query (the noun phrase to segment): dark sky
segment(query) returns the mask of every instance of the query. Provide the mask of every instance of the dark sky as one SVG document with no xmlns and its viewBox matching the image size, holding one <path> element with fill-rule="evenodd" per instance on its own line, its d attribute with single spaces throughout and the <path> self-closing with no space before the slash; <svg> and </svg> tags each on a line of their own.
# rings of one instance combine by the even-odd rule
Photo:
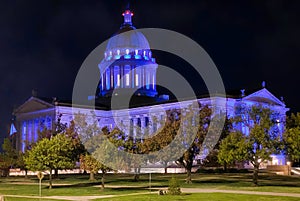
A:
<svg viewBox="0 0 300 201">
<path fill-rule="evenodd" d="M 279 97 L 283 96 L 287 105 L 293 111 L 300 111 L 299 75 L 300 61 L 300 1 L 294 0 L 238 0 L 234 1 L 214 0 L 199 0 L 195 1 L 187 0 L 176 1 L 168 0 L 151 1 L 141 0 L 131 0 L 131 7 L 135 14 L 133 19 L 134 25 L 138 28 L 161 28 L 173 30 L 186 35 L 200 44 L 209 54 L 217 66 L 223 78 L 226 89 L 256 88 L 261 86 L 261 82 L 265 80 L 270 91 Z M 0 5 L 0 125 L 0 136 L 6 135 L 13 108 L 21 104 L 31 96 L 32 89 L 37 89 L 40 96 L 70 98 L 76 74 L 86 56 L 96 47 L 118 30 L 123 20 L 121 15 L 126 5 L 126 1 L 116 0 L 79 0 L 1 0 Z"/>
</svg>

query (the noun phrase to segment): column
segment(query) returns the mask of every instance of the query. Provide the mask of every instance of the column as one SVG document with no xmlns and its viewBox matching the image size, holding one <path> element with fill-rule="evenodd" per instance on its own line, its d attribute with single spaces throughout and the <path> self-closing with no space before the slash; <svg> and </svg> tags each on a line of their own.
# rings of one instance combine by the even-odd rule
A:
<svg viewBox="0 0 300 201">
<path fill-rule="evenodd" d="M 145 134 L 145 126 L 146 128 L 145 122 L 145 118 L 147 117 L 143 116 L 141 118 L 141 134 L 140 134 L 142 142 L 143 142 Z"/>
<path fill-rule="evenodd" d="M 137 136 L 137 128 L 138 120 L 135 116 L 135 118 L 133 118 L 133 138 L 135 139 Z"/>
</svg>

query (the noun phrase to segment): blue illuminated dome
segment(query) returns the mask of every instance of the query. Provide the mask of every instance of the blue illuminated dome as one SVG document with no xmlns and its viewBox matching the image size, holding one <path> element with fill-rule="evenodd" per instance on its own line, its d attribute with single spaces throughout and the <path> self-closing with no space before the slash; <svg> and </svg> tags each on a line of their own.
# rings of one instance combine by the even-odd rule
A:
<svg viewBox="0 0 300 201">
<path fill-rule="evenodd" d="M 123 25 L 120 29 L 114 36 L 109 39 L 108 44 L 106 49 L 106 53 L 109 53 L 109 51 L 115 52 L 119 49 L 120 50 L 125 50 L 129 48 L 132 52 L 137 49 L 142 50 L 150 50 L 150 47 L 148 41 L 144 35 L 140 32 L 136 31 L 135 27 L 127 25 Z M 126 34 L 121 34 L 124 33 Z"/>
<path fill-rule="evenodd" d="M 157 65 L 154 58 L 152 58 L 152 53 L 150 49 L 149 43 L 145 36 L 134 27 L 132 23 L 132 19 L 133 13 L 128 9 L 123 13 L 124 21 L 119 30 L 109 39 L 104 55 L 104 60 L 99 65 L 101 76 L 99 88 L 100 90 L 99 96 L 111 96 L 114 92 L 115 95 L 128 92 L 133 89 L 136 95 L 153 97 L 157 95 L 156 86 L 156 73 Z"/>
</svg>

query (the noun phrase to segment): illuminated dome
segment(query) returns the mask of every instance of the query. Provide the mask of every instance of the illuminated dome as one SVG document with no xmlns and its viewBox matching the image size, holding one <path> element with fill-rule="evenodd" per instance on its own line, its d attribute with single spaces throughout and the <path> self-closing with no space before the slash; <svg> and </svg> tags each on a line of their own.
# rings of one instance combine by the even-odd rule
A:
<svg viewBox="0 0 300 201">
<path fill-rule="evenodd" d="M 106 51 L 117 51 L 118 49 L 122 50 L 126 49 L 130 49 L 132 52 L 136 49 L 143 50 L 149 50 L 150 48 L 148 41 L 144 35 L 140 32 L 135 30 L 134 26 L 130 26 L 126 25 L 128 26 L 122 26 L 120 30 L 112 37 L 109 39 Z"/>
<path fill-rule="evenodd" d="M 140 96 L 154 97 L 158 94 L 156 88 L 156 70 L 158 66 L 152 55 L 148 41 L 145 36 L 132 25 L 132 19 L 133 14 L 128 7 L 123 14 L 124 18 L 124 22 L 116 34 L 109 39 L 104 55 L 104 60 L 98 65 L 101 76 L 99 86 L 99 96 L 108 96 L 117 95 L 120 97 L 121 94 L 131 94 L 134 90 L 134 94 Z"/>
<path fill-rule="evenodd" d="M 131 18 L 133 14 L 128 8 L 123 14 L 124 18 L 124 22 L 121 26 L 119 30 L 109 39 L 106 49 L 105 54 L 105 58 L 112 56 L 129 54 L 130 53 L 137 55 L 146 56 L 151 59 L 151 54 L 150 47 L 148 41 L 144 35 L 140 32 L 135 30 L 137 29 L 132 25 L 132 21 Z"/>
</svg>

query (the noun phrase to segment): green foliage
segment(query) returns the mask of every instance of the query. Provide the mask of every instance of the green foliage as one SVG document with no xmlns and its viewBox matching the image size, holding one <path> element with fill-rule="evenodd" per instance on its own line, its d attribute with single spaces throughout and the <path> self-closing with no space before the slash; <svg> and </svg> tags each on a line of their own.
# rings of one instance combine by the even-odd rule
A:
<svg viewBox="0 0 300 201">
<path fill-rule="evenodd" d="M 179 195 L 181 194 L 181 190 L 178 180 L 174 177 L 172 177 L 169 182 L 168 193 L 168 194 L 173 195 Z"/>
<path fill-rule="evenodd" d="M 242 133 L 240 132 L 232 132 L 224 139 L 221 142 L 218 154 L 218 162 L 223 165 L 225 169 L 236 162 L 245 160 L 246 156 L 246 139 Z"/>
<path fill-rule="evenodd" d="M 285 151 L 286 153 L 293 162 L 300 162 L 300 113 L 295 114 L 297 115 L 293 114 L 287 118 L 287 127 L 285 132 L 283 136 L 284 141 L 285 145 Z"/>
<path fill-rule="evenodd" d="M 71 155 L 74 149 L 72 145 L 72 139 L 67 137 L 63 134 L 58 134 L 49 139 L 45 138 L 40 141 L 28 152 L 28 156 L 25 158 L 25 162 L 28 169 L 34 171 L 41 171 L 48 170 L 59 169 L 74 168 L 74 162 L 71 157 Z"/>
<path fill-rule="evenodd" d="M 100 169 L 101 167 L 101 163 L 96 160 L 93 156 L 86 154 L 87 155 L 82 155 L 80 158 L 80 168 L 91 172 L 93 173 L 97 173 Z"/>
<path fill-rule="evenodd" d="M 52 182 L 51 178 L 52 174 L 52 170 L 65 169 L 73 168 L 75 166 L 75 162 L 72 157 L 72 152 L 73 154 L 74 148 L 72 138 L 68 137 L 64 134 L 57 134 L 49 139 L 45 138 L 37 142 L 35 146 L 28 152 L 28 156 L 24 158 L 26 166 L 29 170 L 36 171 L 43 171 L 48 170 L 50 173 L 49 188 L 52 188 Z"/>
<path fill-rule="evenodd" d="M 101 169 L 102 165 L 101 163 L 97 161 L 94 157 L 88 154 L 85 154 L 80 156 L 80 169 L 82 169 L 90 172 L 90 180 L 95 180 L 94 175 Z"/>
<path fill-rule="evenodd" d="M 237 125 L 241 123 L 249 128 L 249 133 L 242 133 L 239 131 L 232 131 L 229 136 L 224 139 L 221 144 L 218 158 L 219 162 L 223 164 L 231 164 L 237 161 L 248 161 L 252 164 L 254 168 L 253 178 L 253 182 L 256 186 L 257 184 L 259 168 L 260 164 L 266 161 L 271 159 L 270 156 L 271 154 L 275 154 L 279 152 L 282 144 L 278 130 L 276 128 L 275 121 L 271 118 L 275 115 L 270 109 L 259 106 L 253 106 L 250 110 L 246 109 L 242 110 L 242 117 L 235 122 Z"/>
<path fill-rule="evenodd" d="M 212 110 L 207 106 L 200 106 L 200 109 L 196 107 L 196 109 L 193 105 L 184 111 L 185 115 L 181 115 L 182 121 L 186 124 L 182 127 L 181 133 L 185 134 L 188 138 L 184 137 L 182 140 L 186 146 L 186 150 L 183 155 L 176 161 L 185 168 L 187 172 L 187 176 L 186 183 L 192 183 L 191 172 L 194 160 L 197 154 L 204 154 L 200 152 L 206 149 L 210 150 L 215 147 L 210 147 L 211 143 L 204 143 L 204 139 L 206 139 L 208 133 L 209 123 L 210 125 Z M 214 139 L 212 138 L 216 137 L 212 135 L 207 138 L 207 142 Z M 190 144 L 185 143 L 191 140 L 191 136 L 193 138 Z M 195 136 L 192 134 L 196 134 Z"/>
<path fill-rule="evenodd" d="M 8 174 L 8 170 L 16 165 L 16 160 L 17 162 L 18 155 L 16 151 L 13 147 L 10 140 L 7 138 L 5 138 L 3 144 L 2 143 L 2 148 L 4 152 L 5 153 L 0 153 L 0 169 L 6 170 L 5 171 L 6 173 L 4 174 Z"/>
</svg>

